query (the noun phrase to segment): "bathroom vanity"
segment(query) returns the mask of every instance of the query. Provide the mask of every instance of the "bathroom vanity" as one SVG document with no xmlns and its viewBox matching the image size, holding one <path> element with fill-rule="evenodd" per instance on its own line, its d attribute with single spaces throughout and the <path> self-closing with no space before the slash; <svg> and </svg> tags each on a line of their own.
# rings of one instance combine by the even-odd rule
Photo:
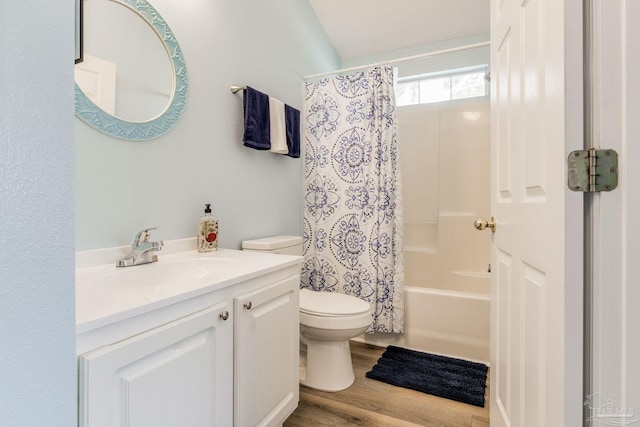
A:
<svg viewBox="0 0 640 427">
<path fill-rule="evenodd" d="M 158 255 L 159 262 L 118 269 L 114 264 L 77 268 L 77 349 L 79 368 L 79 425 L 88 427 L 109 426 L 279 426 L 298 405 L 299 316 L 298 312 L 301 257 L 227 250 L 201 254 L 193 250 Z M 78 266 L 86 265 L 96 254 L 85 254 Z"/>
</svg>

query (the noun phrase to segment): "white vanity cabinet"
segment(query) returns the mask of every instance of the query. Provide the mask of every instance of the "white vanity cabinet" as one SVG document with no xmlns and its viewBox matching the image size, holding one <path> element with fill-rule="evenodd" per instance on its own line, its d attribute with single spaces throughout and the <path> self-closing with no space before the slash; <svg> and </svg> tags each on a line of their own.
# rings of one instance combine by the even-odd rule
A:
<svg viewBox="0 0 640 427">
<path fill-rule="evenodd" d="M 79 370 L 79 427 L 231 427 L 280 426 L 298 405 L 299 303 L 300 257 L 264 258 L 258 255 L 244 255 L 222 250 L 217 256 L 234 257 L 243 262 L 246 256 L 258 267 L 243 274 L 197 288 L 183 287 L 170 297 L 162 296 L 150 301 L 156 294 L 168 291 L 161 287 L 117 288 L 102 289 L 87 281 L 88 289 L 80 289 L 77 280 L 77 304 L 85 307 L 79 316 L 77 341 Z M 126 298 L 127 310 L 114 311 L 108 316 L 98 315 L 90 316 L 98 310 L 107 310 L 109 304 L 119 304 L 119 297 Z M 142 305 L 138 308 L 131 298 L 140 295 Z M 133 266 L 132 273 L 142 274 L 143 270 Z M 88 301 L 95 295 L 99 296 L 99 301 Z"/>
<path fill-rule="evenodd" d="M 270 426 L 279 426 L 297 408 L 299 395 L 299 277 L 294 276 L 255 291 L 246 293 L 235 298 L 234 305 L 236 314 L 235 325 L 235 346 L 234 365 L 235 399 L 234 415 L 236 427 Z"/>
<path fill-rule="evenodd" d="M 79 357 L 80 406 L 79 417 L 81 426 L 99 427 L 132 426 L 218 426 L 231 425 L 231 415 L 228 410 L 232 380 L 230 375 L 231 355 L 229 344 L 232 334 L 232 326 L 228 319 L 229 314 L 227 305 L 222 303 L 191 315 L 171 322 L 135 336 L 84 354 Z"/>
</svg>

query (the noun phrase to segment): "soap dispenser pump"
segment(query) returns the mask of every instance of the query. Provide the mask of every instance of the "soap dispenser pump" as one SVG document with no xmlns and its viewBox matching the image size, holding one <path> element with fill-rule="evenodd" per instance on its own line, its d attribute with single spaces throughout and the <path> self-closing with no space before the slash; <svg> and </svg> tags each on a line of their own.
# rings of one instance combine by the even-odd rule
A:
<svg viewBox="0 0 640 427">
<path fill-rule="evenodd" d="M 205 252 L 216 251 L 218 248 L 218 221 L 211 213 L 211 204 L 206 204 L 204 212 L 200 219 L 200 224 L 198 238 L 198 252 Z"/>
</svg>

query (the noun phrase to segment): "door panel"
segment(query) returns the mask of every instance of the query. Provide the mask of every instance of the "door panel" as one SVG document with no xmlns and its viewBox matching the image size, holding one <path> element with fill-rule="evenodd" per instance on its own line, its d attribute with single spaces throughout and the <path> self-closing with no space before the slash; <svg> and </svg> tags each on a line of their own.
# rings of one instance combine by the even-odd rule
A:
<svg viewBox="0 0 640 427">
<path fill-rule="evenodd" d="M 544 408 L 545 366 L 544 359 L 545 315 L 546 309 L 545 304 L 546 274 L 534 267 L 525 264 L 523 269 L 524 277 L 523 290 L 524 288 L 522 320 L 523 354 L 524 364 L 523 368 L 524 374 L 523 382 L 526 386 L 523 418 L 525 421 L 525 425 L 540 426 L 544 425 L 544 414 L 542 410 Z"/>
<path fill-rule="evenodd" d="M 508 28 L 500 40 L 496 52 L 492 52 L 494 57 L 492 67 L 494 71 L 492 79 L 495 83 L 492 87 L 494 97 L 492 97 L 492 119 L 495 124 L 492 128 L 493 136 L 492 143 L 496 151 L 497 161 L 492 162 L 492 171 L 496 177 L 496 203 L 509 203 L 512 199 L 511 170 L 511 157 L 510 146 L 507 142 L 511 139 L 511 115 L 514 111 L 511 106 L 513 103 L 511 94 L 512 90 L 511 86 L 512 80 L 506 77 L 511 75 L 511 32 Z M 494 99 L 501 102 L 493 102 Z M 494 39 L 492 35 L 492 44 Z"/>
<path fill-rule="evenodd" d="M 492 412 L 499 411 L 500 417 L 505 423 L 509 422 L 511 412 L 512 364 L 509 348 L 512 334 L 512 315 L 508 302 L 512 300 L 511 295 L 512 286 L 510 286 L 512 279 L 511 269 L 512 257 L 508 253 L 498 250 L 497 255 L 497 262 L 492 263 L 497 267 L 493 269 L 494 278 L 492 304 L 492 340 L 494 344 L 491 351 L 492 355 L 491 366 L 492 377 L 491 381 L 492 387 L 491 394 L 493 403 L 495 399 L 495 407 L 490 408 Z"/>
<path fill-rule="evenodd" d="M 571 97 L 576 88 L 567 84 L 568 73 L 581 69 L 581 63 L 569 66 L 566 59 L 567 49 L 581 49 L 581 41 L 572 33 L 576 28 L 581 31 L 581 16 L 566 12 L 580 3 L 573 0 L 497 0 L 492 2 L 491 21 L 492 57 L 492 166 L 491 206 L 498 225 L 492 240 L 492 303 L 491 426 L 525 426 L 579 425 L 580 407 L 568 408 L 568 397 L 581 391 L 581 372 L 567 369 L 569 362 L 580 365 L 583 348 L 570 346 L 567 337 L 581 336 L 582 309 L 569 308 L 567 297 L 582 289 L 581 262 L 581 230 L 577 227 L 566 228 L 566 222 L 581 223 L 581 196 L 572 195 L 566 187 L 565 162 L 567 152 L 583 145 L 579 128 L 567 126 L 568 118 L 581 120 L 582 108 L 581 97 Z M 582 78 L 579 72 L 570 79 Z"/>
</svg>

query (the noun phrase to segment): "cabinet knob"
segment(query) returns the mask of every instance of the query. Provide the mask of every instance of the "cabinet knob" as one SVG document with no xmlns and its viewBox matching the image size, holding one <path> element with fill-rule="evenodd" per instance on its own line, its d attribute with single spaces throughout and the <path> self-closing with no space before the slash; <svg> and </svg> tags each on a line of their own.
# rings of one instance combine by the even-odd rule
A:
<svg viewBox="0 0 640 427">
<path fill-rule="evenodd" d="M 223 320 L 224 321 L 228 320 L 229 316 L 229 312 L 227 311 L 223 311 L 219 313 L 219 319 Z"/>
<path fill-rule="evenodd" d="M 251 310 L 252 306 L 252 302 L 250 301 L 245 303 L 243 304 L 245 305 L 243 305 L 245 309 L 250 310 Z"/>
</svg>

